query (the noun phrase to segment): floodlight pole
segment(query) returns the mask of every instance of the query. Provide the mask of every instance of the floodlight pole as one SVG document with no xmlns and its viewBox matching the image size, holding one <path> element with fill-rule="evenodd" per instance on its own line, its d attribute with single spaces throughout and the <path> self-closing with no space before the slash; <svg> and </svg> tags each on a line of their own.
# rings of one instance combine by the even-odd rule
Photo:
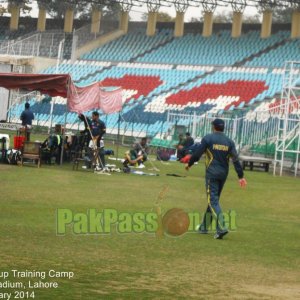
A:
<svg viewBox="0 0 300 300">
<path fill-rule="evenodd" d="M 60 162 L 61 167 L 63 163 L 64 146 L 66 133 L 67 120 L 68 106 L 67 104 L 66 104 L 65 112 L 65 116 L 63 132 L 62 136 L 61 147 Z M 71 79 L 71 77 L 67 83 L 67 101 L 68 101 L 70 94 L 70 89 Z"/>
<path fill-rule="evenodd" d="M 62 53 L 63 46 L 64 40 L 61 40 L 59 44 L 58 55 L 56 65 L 56 74 L 60 73 L 59 72 L 59 68 L 60 60 Z M 54 109 L 55 99 L 52 98 L 50 112 L 50 122 L 48 130 L 48 134 L 50 134 L 52 128 L 53 118 L 53 113 Z"/>
<path fill-rule="evenodd" d="M 205 1 L 201 1 L 201 2 L 203 9 L 204 13 L 214 13 L 217 6 L 218 5 L 217 0 L 203 0 Z"/>
<path fill-rule="evenodd" d="M 117 146 L 116 157 L 118 160 L 119 156 L 119 151 L 120 135 L 120 130 L 121 116 L 121 112 L 119 112 L 118 119 L 118 126 L 117 141 Z"/>
<path fill-rule="evenodd" d="M 120 2 L 119 3 L 121 7 L 121 10 L 124 12 L 129 12 L 131 9 L 133 5 L 133 0 L 122 0 L 124 1 Z"/>
<path fill-rule="evenodd" d="M 62 167 L 63 162 L 64 146 L 66 134 L 67 118 L 67 111 L 68 107 L 66 104 L 65 114 L 65 118 L 63 132 L 62 134 L 61 147 L 60 164 Z M 67 100 L 69 97 L 69 85 L 68 88 L 68 93 Z"/>
</svg>

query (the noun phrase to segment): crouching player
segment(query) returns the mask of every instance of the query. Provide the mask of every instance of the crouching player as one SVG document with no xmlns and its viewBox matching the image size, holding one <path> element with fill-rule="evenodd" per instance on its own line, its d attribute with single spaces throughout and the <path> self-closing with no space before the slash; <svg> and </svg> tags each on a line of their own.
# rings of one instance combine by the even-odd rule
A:
<svg viewBox="0 0 300 300">
<path fill-rule="evenodd" d="M 125 159 L 123 163 L 124 167 L 126 168 L 130 166 L 135 166 L 139 168 L 145 168 L 144 163 L 148 158 L 149 151 L 149 147 L 147 143 L 147 138 L 145 137 L 141 139 L 140 143 L 135 143 L 130 151 L 125 152 Z"/>
<path fill-rule="evenodd" d="M 238 174 L 240 186 L 244 188 L 247 184 L 242 167 L 238 159 L 238 156 L 234 142 L 224 134 L 225 122 L 221 119 L 215 119 L 212 123 L 213 133 L 205 136 L 202 140 L 201 143 L 193 154 L 189 162 L 186 166 L 187 171 L 192 167 L 195 162 L 199 160 L 204 153 L 206 154 L 206 189 L 208 202 L 208 206 L 201 225 L 200 224 L 199 233 L 207 233 L 212 221 L 211 215 L 216 221 L 217 227 L 217 231 L 215 235 L 215 239 L 221 239 L 229 232 L 225 225 L 221 208 L 219 202 L 220 196 L 228 175 L 229 169 L 229 159 L 231 158 L 233 162 L 235 170 Z M 207 215 L 209 215 L 209 220 L 207 220 Z"/>
</svg>

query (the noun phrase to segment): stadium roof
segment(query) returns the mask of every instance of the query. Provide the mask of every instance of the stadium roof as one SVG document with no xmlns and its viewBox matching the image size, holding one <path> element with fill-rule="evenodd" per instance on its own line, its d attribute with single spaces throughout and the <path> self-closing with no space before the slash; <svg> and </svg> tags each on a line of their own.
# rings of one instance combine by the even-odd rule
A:
<svg viewBox="0 0 300 300">
<path fill-rule="evenodd" d="M 140 7 L 146 4 L 149 10 L 158 10 L 159 7 L 170 7 L 175 6 L 175 8 L 181 10 L 185 10 L 189 7 L 196 7 L 203 6 L 203 8 L 209 10 L 214 10 L 217 6 L 226 7 L 231 7 L 235 10 L 243 9 L 248 6 L 252 7 L 272 9 L 273 7 L 300 8 L 300 0 L 61 0 L 62 5 L 75 5 L 79 4 L 86 3 L 90 5 L 105 6 L 109 6 L 113 3 L 119 3 L 120 5 L 129 9 L 132 7 Z M 5 3 L 9 2 L 14 3 L 35 2 L 42 3 L 46 5 L 49 3 L 49 0 L 12 0 L 8 1 L 0 0 L 0 3 Z"/>
<path fill-rule="evenodd" d="M 197 7 L 201 5 L 205 7 L 206 6 L 230 6 L 235 7 L 244 6 L 252 6 L 257 7 L 261 6 L 274 7 L 300 7 L 300 0 L 289 0 L 285 1 L 279 0 L 220 0 L 67 0 L 62 2 L 73 4 L 81 3 L 85 1 L 88 3 L 98 5 L 109 5 L 113 2 L 114 3 L 120 3 L 121 5 L 138 6 L 145 4 L 149 7 L 159 7 L 163 6 L 166 7 L 170 7 L 174 5 L 176 7 Z"/>
<path fill-rule="evenodd" d="M 57 5 L 61 5 L 63 10 L 64 9 L 69 6 L 76 8 L 76 7 L 79 2 L 81 7 L 86 6 L 86 12 L 94 6 L 98 7 L 100 9 L 116 4 L 121 4 L 121 10 L 131 12 L 131 20 L 143 20 L 143 16 L 147 11 L 158 12 L 158 11 L 167 13 L 174 17 L 176 11 L 186 12 L 186 19 L 198 19 L 201 12 L 217 12 L 227 14 L 229 11 L 244 12 L 249 15 L 253 15 L 266 11 L 273 10 L 276 8 L 296 10 L 300 10 L 300 0 L 290 0 L 286 1 L 280 0 L 61 0 L 55 4 Z M 0 6 L 2 3 L 5 8 L 8 2 L 25 2 L 33 8 L 30 13 L 31 16 L 38 17 L 38 7 L 37 3 L 46 9 L 51 1 L 52 0 L 10 0 L 8 1 L 0 0 Z M 51 11 L 50 6 L 48 11 Z"/>
</svg>

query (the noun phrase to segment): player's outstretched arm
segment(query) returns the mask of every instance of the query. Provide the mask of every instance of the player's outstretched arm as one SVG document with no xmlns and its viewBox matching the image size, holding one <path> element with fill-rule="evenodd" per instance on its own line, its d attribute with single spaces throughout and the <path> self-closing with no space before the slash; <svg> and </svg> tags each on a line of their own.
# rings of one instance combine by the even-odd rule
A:
<svg viewBox="0 0 300 300">
<path fill-rule="evenodd" d="M 201 142 L 201 143 L 190 159 L 189 163 L 185 166 L 186 171 L 190 171 L 189 170 L 193 165 L 195 162 L 199 161 L 201 157 L 206 150 L 208 146 L 204 136 Z"/>
<path fill-rule="evenodd" d="M 86 128 L 89 126 L 90 126 L 91 121 L 90 120 L 89 118 L 82 114 L 78 114 L 78 118 L 82 121 L 83 121 Z"/>
<path fill-rule="evenodd" d="M 234 167 L 239 179 L 239 183 L 242 188 L 244 188 L 247 186 L 247 182 L 245 178 L 244 177 L 244 172 L 241 164 L 238 158 L 238 154 L 236 150 L 235 144 L 232 141 L 231 153 L 230 153 L 233 163 Z"/>
</svg>

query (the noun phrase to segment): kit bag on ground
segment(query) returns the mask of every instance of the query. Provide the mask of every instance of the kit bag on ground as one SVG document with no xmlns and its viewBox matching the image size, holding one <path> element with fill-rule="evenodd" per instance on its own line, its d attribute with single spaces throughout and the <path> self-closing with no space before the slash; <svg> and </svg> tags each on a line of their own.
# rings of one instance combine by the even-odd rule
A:
<svg viewBox="0 0 300 300">
<path fill-rule="evenodd" d="M 14 165 L 18 165 L 21 161 L 21 151 L 20 151 L 16 149 L 9 149 L 8 151 L 7 149 L 6 156 L 6 162 L 9 164 Z"/>
<path fill-rule="evenodd" d="M 173 154 L 173 150 L 165 149 L 160 149 L 158 150 L 157 151 L 157 159 L 161 161 L 169 161 L 172 154 Z"/>
</svg>

